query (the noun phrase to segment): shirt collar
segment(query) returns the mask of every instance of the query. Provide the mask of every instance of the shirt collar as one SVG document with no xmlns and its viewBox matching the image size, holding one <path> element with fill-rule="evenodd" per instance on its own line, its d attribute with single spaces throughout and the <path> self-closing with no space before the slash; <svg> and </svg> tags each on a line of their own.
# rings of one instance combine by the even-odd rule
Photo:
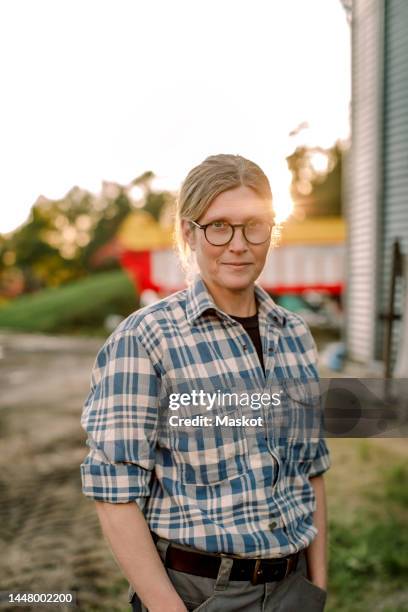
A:
<svg viewBox="0 0 408 612">
<path fill-rule="evenodd" d="M 231 320 L 227 313 L 223 312 L 215 303 L 200 275 L 196 275 L 194 280 L 187 290 L 187 297 L 186 314 L 188 322 L 192 325 L 208 310 L 213 310 L 223 319 Z M 257 284 L 255 284 L 255 293 L 257 300 L 259 317 L 264 319 L 280 327 L 286 326 L 286 317 L 283 310 L 279 307 L 265 290 Z"/>
</svg>

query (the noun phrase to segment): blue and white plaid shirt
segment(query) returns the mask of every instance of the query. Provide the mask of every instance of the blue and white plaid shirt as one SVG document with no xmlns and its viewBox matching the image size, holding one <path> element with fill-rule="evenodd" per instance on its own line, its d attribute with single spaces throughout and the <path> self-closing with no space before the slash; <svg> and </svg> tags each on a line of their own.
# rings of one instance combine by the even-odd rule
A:
<svg viewBox="0 0 408 612">
<path fill-rule="evenodd" d="M 280 557 L 309 546 L 318 531 L 312 522 L 316 499 L 309 478 L 324 473 L 330 466 L 329 453 L 324 438 L 301 440 L 276 434 L 273 406 L 255 413 L 241 406 L 218 407 L 227 417 L 262 416 L 263 427 L 197 427 L 169 426 L 169 416 L 183 414 L 169 408 L 169 395 L 175 391 L 235 389 L 264 390 L 292 380 L 318 380 L 315 344 L 308 328 L 300 316 L 278 306 L 260 286 L 255 286 L 265 369 L 264 373 L 252 342 L 242 326 L 216 306 L 201 278 L 197 278 L 191 286 L 132 314 L 109 337 L 98 354 L 92 375 L 91 390 L 85 403 L 81 422 L 88 435 L 89 452 L 81 467 L 84 494 L 94 499 L 114 503 L 137 502 L 143 512 L 151 530 L 161 537 L 204 551 L 234 554 L 246 557 Z M 210 415 L 207 408 L 188 406 L 182 408 L 184 416 Z M 289 399 L 285 407 L 287 415 L 295 414 L 296 400 Z"/>
</svg>

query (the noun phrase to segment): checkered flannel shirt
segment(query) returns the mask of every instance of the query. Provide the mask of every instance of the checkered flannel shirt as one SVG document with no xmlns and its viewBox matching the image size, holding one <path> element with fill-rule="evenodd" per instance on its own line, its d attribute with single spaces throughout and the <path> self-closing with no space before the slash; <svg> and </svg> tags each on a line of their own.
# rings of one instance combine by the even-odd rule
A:
<svg viewBox="0 0 408 612">
<path fill-rule="evenodd" d="M 318 533 L 312 518 L 317 503 L 309 478 L 324 473 L 330 466 L 330 457 L 324 438 L 302 440 L 276 435 L 273 407 L 262 408 L 263 426 L 254 429 L 246 427 L 170 427 L 168 417 L 177 412 L 169 410 L 169 393 L 190 388 L 262 390 L 289 380 L 318 380 L 316 347 L 307 325 L 300 316 L 278 306 L 262 288 L 255 285 L 265 370 L 264 374 L 254 346 L 242 326 L 215 305 L 202 279 L 198 276 L 192 285 L 150 306 L 138 310 L 125 319 L 106 341 L 97 356 L 92 375 L 91 389 L 84 406 L 81 422 L 88 435 L 89 452 L 81 466 L 83 493 L 93 499 L 113 503 L 136 502 L 142 510 L 151 530 L 163 538 L 201 550 L 250 557 L 280 557 L 307 547 Z M 235 406 L 225 409 L 228 416 L 242 415 L 245 408 Z M 289 398 L 288 415 L 297 402 Z M 190 417 L 203 409 L 191 407 Z"/>
</svg>

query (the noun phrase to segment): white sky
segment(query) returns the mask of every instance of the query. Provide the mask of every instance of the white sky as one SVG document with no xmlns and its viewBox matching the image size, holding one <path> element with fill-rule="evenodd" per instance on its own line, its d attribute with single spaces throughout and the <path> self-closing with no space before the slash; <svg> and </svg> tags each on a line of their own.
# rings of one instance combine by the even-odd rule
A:
<svg viewBox="0 0 408 612">
<path fill-rule="evenodd" d="M 126 183 L 148 169 L 161 176 L 163 186 L 176 189 L 190 168 L 208 155 L 223 152 L 240 153 L 259 163 L 270 177 L 275 198 L 280 185 L 287 185 L 284 158 L 297 143 L 287 135 L 300 123 L 307 120 L 312 128 L 300 134 L 306 143 L 327 146 L 348 135 L 350 88 L 350 33 L 341 0 L 38 0 L 2 0 L 0 7 L 0 232 L 10 231 L 25 220 L 32 204 L 40 194 L 53 198 L 62 197 L 74 184 L 97 192 L 103 179 Z"/>
</svg>

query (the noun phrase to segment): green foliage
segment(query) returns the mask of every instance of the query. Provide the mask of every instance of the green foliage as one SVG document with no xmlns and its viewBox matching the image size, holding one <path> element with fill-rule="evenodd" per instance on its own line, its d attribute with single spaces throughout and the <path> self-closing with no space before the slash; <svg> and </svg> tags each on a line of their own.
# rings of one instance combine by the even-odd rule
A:
<svg viewBox="0 0 408 612">
<path fill-rule="evenodd" d="M 382 579 L 408 575 L 408 530 L 402 521 L 391 516 L 387 519 L 379 520 L 361 520 L 350 527 L 334 523 L 330 524 L 332 574 L 335 582 L 342 583 L 345 575 L 358 581 L 362 577 L 375 577 Z"/>
<path fill-rule="evenodd" d="M 50 200 L 41 196 L 32 208 L 28 221 L 9 236 L 0 236 L 0 295 L 7 296 L 7 280 L 11 274 L 22 276 L 24 293 L 34 292 L 45 287 L 56 287 L 86 276 L 96 268 L 100 270 L 119 269 L 118 256 L 120 250 L 115 240 L 119 226 L 134 208 L 131 196 L 132 188 L 139 187 L 142 196 L 138 204 L 153 215 L 157 221 L 160 217 L 162 212 L 173 200 L 173 196 L 168 192 L 155 192 L 150 188 L 155 175 L 149 170 L 125 186 L 114 183 L 104 183 L 101 194 L 95 195 L 77 187 L 72 188 L 61 200 Z"/>
<path fill-rule="evenodd" d="M 70 262 L 66 262 L 57 248 L 44 239 L 45 235 L 52 229 L 52 223 L 47 211 L 39 206 L 34 206 L 28 221 L 16 231 L 4 246 L 4 250 L 14 253 L 14 266 L 23 272 L 25 288 L 27 292 L 38 290 L 46 285 L 58 285 L 59 270 L 65 268 L 64 280 L 69 280 L 72 275 L 72 266 Z M 73 277 L 81 275 L 74 272 Z"/>
<path fill-rule="evenodd" d="M 84 268 L 90 270 L 93 266 L 93 258 L 99 249 L 113 239 L 120 225 L 126 217 L 132 210 L 131 203 L 127 194 L 122 188 L 118 187 L 118 193 L 113 199 L 107 199 L 102 214 L 98 215 L 92 229 L 89 242 L 79 253 L 78 258 Z M 116 260 L 108 259 L 103 265 L 98 267 L 105 270 L 114 268 L 118 265 Z"/>
<path fill-rule="evenodd" d="M 318 147 L 314 148 L 298 147 L 292 155 L 287 158 L 288 165 L 293 177 L 291 190 L 295 205 L 295 214 L 309 218 L 323 216 L 340 216 L 342 211 L 342 161 L 343 151 L 337 143 L 333 148 L 326 150 Z M 316 157 L 321 163 L 325 160 L 326 168 L 320 168 L 316 164 Z"/>
<path fill-rule="evenodd" d="M 0 308 L 0 327 L 8 329 L 36 332 L 58 333 L 98 332 L 104 334 L 103 324 L 106 317 L 110 314 L 128 315 L 138 307 L 134 287 L 126 275 L 121 270 L 96 274 L 90 277 L 76 281 L 59 288 L 48 288 L 34 294 L 23 296 Z"/>
<path fill-rule="evenodd" d="M 160 214 L 168 200 L 168 194 L 165 192 L 157 193 L 151 192 L 146 195 L 146 201 L 143 209 L 150 213 L 156 220 L 159 220 Z"/>
<path fill-rule="evenodd" d="M 405 463 L 394 467 L 387 472 L 387 474 L 385 490 L 387 498 L 391 502 L 399 505 L 408 510 L 408 467 Z"/>
<path fill-rule="evenodd" d="M 330 537 L 330 566 L 329 570 L 330 582 L 329 587 L 332 605 L 329 609 L 336 610 L 362 610 L 370 609 L 362 604 L 369 598 L 373 585 L 381 585 L 382 596 L 403 589 L 408 575 L 408 532 L 406 522 L 391 517 L 385 520 L 362 520 L 350 527 L 336 523 L 331 523 L 329 527 Z"/>
<path fill-rule="evenodd" d="M 405 588 L 408 575 L 408 533 L 406 516 L 408 469 L 404 463 L 385 473 L 384 485 L 375 496 L 376 502 L 381 508 L 383 514 L 367 509 L 351 526 L 332 521 L 329 526 L 330 559 L 329 610 L 349 611 L 370 609 L 370 599 L 381 586 L 381 597 L 391 596 Z"/>
</svg>

